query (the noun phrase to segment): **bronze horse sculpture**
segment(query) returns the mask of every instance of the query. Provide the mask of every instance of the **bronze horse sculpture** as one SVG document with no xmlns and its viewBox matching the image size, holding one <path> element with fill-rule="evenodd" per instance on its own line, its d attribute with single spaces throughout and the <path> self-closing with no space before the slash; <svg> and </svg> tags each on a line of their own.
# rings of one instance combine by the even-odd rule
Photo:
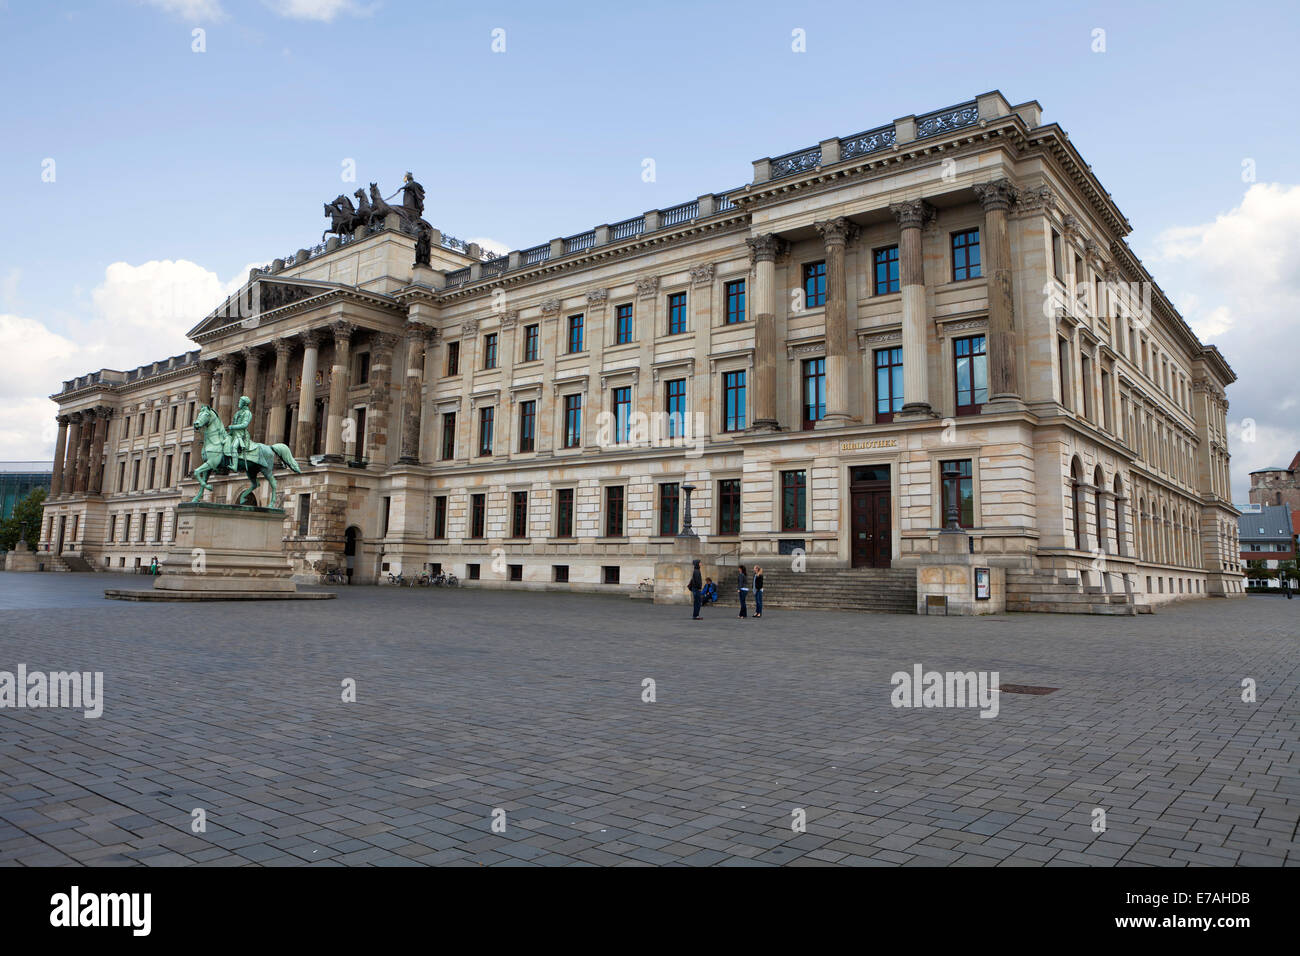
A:
<svg viewBox="0 0 1300 956">
<path fill-rule="evenodd" d="M 226 451 L 228 444 L 228 432 L 211 406 L 204 405 L 199 410 L 194 423 L 194 429 L 203 431 L 202 463 L 191 474 L 200 483 L 200 492 L 191 500 L 198 503 L 211 487 L 204 477 L 209 473 L 223 469 L 232 470 L 233 463 Z M 252 442 L 242 458 L 243 468 L 251 485 L 242 491 L 236 503 L 243 504 L 248 495 L 256 492 L 259 476 L 265 477 L 271 488 L 270 508 L 276 507 L 277 485 L 273 475 L 273 469 L 277 458 L 297 474 L 302 472 L 286 444 L 278 443 L 270 445 Z"/>
</svg>

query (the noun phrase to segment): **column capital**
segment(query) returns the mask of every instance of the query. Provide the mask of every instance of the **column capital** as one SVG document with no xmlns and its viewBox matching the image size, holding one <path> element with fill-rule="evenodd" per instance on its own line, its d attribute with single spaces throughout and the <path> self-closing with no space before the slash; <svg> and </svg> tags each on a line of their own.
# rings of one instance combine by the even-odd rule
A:
<svg viewBox="0 0 1300 956">
<path fill-rule="evenodd" d="M 856 224 L 844 217 L 837 217 L 826 221 L 816 222 L 812 224 L 827 246 L 836 245 L 844 246 L 857 235 L 859 230 Z"/>
<path fill-rule="evenodd" d="M 245 346 L 240 350 L 246 364 L 250 363 L 259 364 L 265 351 L 259 346 Z"/>
<path fill-rule="evenodd" d="M 391 354 L 395 349 L 400 337 L 396 334 L 384 332 L 371 333 L 371 342 L 372 352 L 378 353 L 381 352 Z"/>
<path fill-rule="evenodd" d="M 83 411 L 76 411 L 68 414 L 69 421 L 73 424 L 80 425 L 83 420 Z"/>
<path fill-rule="evenodd" d="M 914 199 L 891 204 L 889 210 L 895 217 L 902 228 L 922 228 L 936 218 L 937 210 L 923 199 Z"/>
<path fill-rule="evenodd" d="M 97 406 L 92 410 L 96 418 L 107 421 L 113 417 L 114 409 L 110 406 L 105 405 L 101 406 Z"/>
<path fill-rule="evenodd" d="M 994 211 L 1007 211 L 1016 200 L 1018 191 L 1014 183 L 1005 177 L 984 183 L 975 184 L 973 188 L 977 197 L 986 213 Z"/>
<path fill-rule="evenodd" d="M 217 365 L 215 360 L 211 358 L 204 358 L 198 362 L 200 374 L 212 375 L 216 369 Z"/>
<path fill-rule="evenodd" d="M 61 427 L 67 428 L 71 421 L 70 415 L 66 414 L 56 415 L 56 423 Z"/>
<path fill-rule="evenodd" d="M 305 349 L 318 349 L 321 342 L 322 336 L 322 331 L 318 329 L 310 329 L 297 333 L 297 336 Z"/>
<path fill-rule="evenodd" d="M 746 244 L 749 248 L 751 264 L 759 262 L 775 262 L 776 258 L 784 252 L 787 245 L 783 239 L 773 234 L 765 234 L 745 239 Z"/>
<path fill-rule="evenodd" d="M 236 361 L 234 353 L 229 353 L 219 357 L 218 364 L 220 371 L 225 374 L 233 371 Z"/>
<path fill-rule="evenodd" d="M 419 341 L 426 341 L 436 335 L 436 329 L 422 322 L 411 320 L 407 320 L 403 325 L 404 332 L 408 339 Z M 474 322 L 474 328 L 477 329 L 477 322 Z"/>
<path fill-rule="evenodd" d="M 277 359 L 286 358 L 291 354 L 295 344 L 293 338 L 289 337 L 279 338 L 274 341 L 273 345 Z"/>
<path fill-rule="evenodd" d="M 358 328 L 355 324 L 345 320 L 340 320 L 332 323 L 330 327 L 335 343 L 343 343 L 350 342 L 351 337 Z"/>
</svg>

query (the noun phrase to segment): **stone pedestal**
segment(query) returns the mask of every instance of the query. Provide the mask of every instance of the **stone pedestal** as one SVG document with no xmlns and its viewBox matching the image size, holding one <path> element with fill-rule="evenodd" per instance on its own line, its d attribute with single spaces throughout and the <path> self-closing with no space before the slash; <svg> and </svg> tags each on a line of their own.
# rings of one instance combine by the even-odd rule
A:
<svg viewBox="0 0 1300 956">
<path fill-rule="evenodd" d="M 106 597 L 133 600 L 192 601 L 291 599 L 334 597 L 333 592 L 299 592 L 291 579 L 292 567 L 283 547 L 283 524 L 286 513 L 281 509 L 188 502 L 176 506 L 176 535 L 161 563 L 161 574 L 154 578 L 152 591 L 106 589 Z"/>
<path fill-rule="evenodd" d="M 938 551 L 924 557 L 917 569 L 917 614 L 932 613 L 955 615 L 980 615 L 1006 613 L 1006 568 L 987 566 L 985 556 L 969 553 L 969 536 L 963 533 L 945 531 L 938 534 Z M 989 575 L 989 598 L 976 599 L 976 567 L 986 568 Z M 931 602 L 930 598 L 946 598 L 945 602 Z"/>
<path fill-rule="evenodd" d="M 700 559 L 701 582 L 710 575 L 716 583 L 720 579 L 718 565 L 712 561 L 714 556 L 702 553 L 703 546 L 696 535 L 677 535 L 674 544 L 674 553 L 670 559 L 656 562 L 654 569 L 654 604 L 690 605 L 693 597 L 687 587 L 693 572 L 692 561 Z"/>
<path fill-rule="evenodd" d="M 5 557 L 4 570 L 9 571 L 37 572 L 38 568 L 36 553 L 30 551 L 25 541 L 19 541 L 15 550 L 8 552 Z"/>
</svg>

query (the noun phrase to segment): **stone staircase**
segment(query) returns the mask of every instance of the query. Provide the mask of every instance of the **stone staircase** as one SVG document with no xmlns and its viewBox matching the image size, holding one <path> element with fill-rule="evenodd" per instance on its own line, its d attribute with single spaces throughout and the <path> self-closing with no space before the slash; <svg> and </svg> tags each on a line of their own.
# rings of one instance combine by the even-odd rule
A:
<svg viewBox="0 0 1300 956">
<path fill-rule="evenodd" d="M 909 568 L 809 568 L 801 572 L 769 566 L 764 571 L 764 607 L 792 609 L 838 610 L 877 613 L 916 614 L 916 570 Z M 738 608 L 736 584 L 737 573 L 735 567 L 726 567 L 719 582 L 719 606 Z M 754 613 L 751 589 L 748 613 Z M 752 574 L 749 574 L 749 584 L 752 590 Z"/>
<path fill-rule="evenodd" d="M 44 571 L 63 572 L 91 572 L 95 569 L 81 557 L 69 555 L 60 555 L 52 551 L 48 552 L 36 552 L 36 558 L 38 566 L 44 564 Z"/>
<path fill-rule="evenodd" d="M 1123 592 L 1106 591 L 1103 587 L 1083 585 L 1078 574 L 1057 569 L 1009 570 L 1006 575 L 1007 611 L 1109 615 L 1134 615 L 1140 613 L 1153 613 L 1150 605 L 1135 603 L 1132 596 Z"/>
</svg>

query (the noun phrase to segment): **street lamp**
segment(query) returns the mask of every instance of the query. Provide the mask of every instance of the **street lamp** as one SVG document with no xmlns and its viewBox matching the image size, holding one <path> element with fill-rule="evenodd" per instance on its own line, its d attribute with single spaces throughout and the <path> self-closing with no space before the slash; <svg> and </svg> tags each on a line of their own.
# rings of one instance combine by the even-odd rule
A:
<svg viewBox="0 0 1300 956">
<path fill-rule="evenodd" d="M 942 475 L 948 485 L 948 492 L 946 506 L 946 519 L 943 532 L 960 532 L 960 510 L 958 500 L 961 474 L 960 467 L 954 462 L 945 463 Z"/>
<path fill-rule="evenodd" d="M 685 495 L 683 523 L 681 534 L 682 537 L 694 537 L 696 536 L 692 526 L 691 509 L 691 496 L 696 487 L 689 483 L 683 483 L 681 489 Z"/>
</svg>

